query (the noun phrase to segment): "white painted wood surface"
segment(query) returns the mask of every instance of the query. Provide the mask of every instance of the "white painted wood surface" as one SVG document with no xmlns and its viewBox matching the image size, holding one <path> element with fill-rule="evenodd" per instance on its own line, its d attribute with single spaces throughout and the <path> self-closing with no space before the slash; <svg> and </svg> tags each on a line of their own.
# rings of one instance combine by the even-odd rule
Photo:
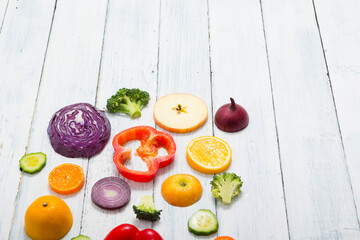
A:
<svg viewBox="0 0 360 240">
<path fill-rule="evenodd" d="M 214 116 L 217 109 L 225 103 L 230 103 L 230 96 L 247 110 L 250 117 L 249 126 L 243 131 L 236 133 L 225 133 L 214 127 L 214 135 L 223 139 L 229 143 L 233 150 L 233 159 L 229 171 L 234 172 L 241 176 L 243 181 L 243 193 L 230 207 L 223 205 L 221 201 L 217 201 L 217 212 L 220 223 L 227 222 L 220 227 L 219 235 L 225 235 L 231 231 L 240 239 L 288 239 L 288 231 L 280 165 L 270 83 L 260 7 L 260 3 L 255 1 L 242 1 L 230 0 L 222 2 L 215 0 L 209 0 L 211 52 Z"/>
<path fill-rule="evenodd" d="M 49 188 L 48 175 L 53 168 L 64 163 L 73 163 L 82 167 L 86 171 L 88 163 L 87 159 L 66 158 L 54 152 L 50 144 L 46 131 L 51 117 L 60 108 L 73 103 L 84 102 L 95 104 L 98 75 L 102 45 L 102 35 L 104 30 L 106 9 L 106 1 L 74 1 L 57 1 L 54 20 L 52 28 L 43 72 L 39 89 L 38 98 L 31 130 L 28 151 L 33 152 L 41 151 L 48 155 L 47 165 L 40 173 L 34 175 L 24 174 L 20 187 L 14 221 L 10 235 L 10 239 L 25 239 L 26 235 L 24 229 L 24 214 L 28 206 L 38 197 L 49 194 L 58 196 L 65 200 L 72 212 L 74 220 L 72 230 L 66 235 L 70 238 L 79 235 L 84 193 L 84 188 L 79 192 L 75 194 L 64 196 L 55 193 Z"/>
<path fill-rule="evenodd" d="M 142 125 L 155 126 L 152 116 L 152 106 L 156 100 L 156 88 L 158 45 L 158 27 L 160 3 L 158 0 L 151 1 L 147 0 L 137 1 L 128 0 L 124 1 L 109 0 L 108 10 L 100 77 L 97 99 L 97 107 L 104 110 L 106 106 L 106 100 L 122 87 L 147 89 L 151 97 L 148 107 L 144 107 L 141 118 L 134 120 L 123 114 L 108 114 L 112 127 L 111 140 L 118 133 L 127 128 Z M 81 233 L 96 239 L 103 239 L 112 228 L 123 223 L 133 224 L 142 229 L 151 227 L 151 223 L 137 220 L 132 209 L 132 205 L 138 204 L 143 195 L 153 195 L 153 182 L 139 183 L 123 178 L 118 172 L 113 162 L 113 156 L 114 150 L 110 141 L 102 153 L 91 159 L 89 165 Z M 130 202 L 124 208 L 114 211 L 104 210 L 91 203 L 91 189 L 95 182 L 106 176 L 119 176 L 129 183 L 132 190 Z M 146 166 L 140 158 L 134 155 L 139 144 L 135 142 L 125 145 L 132 149 L 132 159 L 127 162 L 127 167 L 146 171 Z"/>
<path fill-rule="evenodd" d="M 347 163 L 348 170 L 352 181 L 352 187 L 357 207 L 357 215 L 358 221 L 360 214 L 360 163 L 359 159 L 360 153 L 359 143 L 360 139 L 360 127 L 358 123 L 360 122 L 360 100 L 359 96 L 360 90 L 360 53 L 360 25 L 360 21 L 354 21 L 351 19 L 359 19 L 360 1 L 346 1 L 342 2 L 333 0 L 327 1 L 316 0 L 314 2 L 317 12 L 318 19 L 327 62 L 329 76 L 332 86 L 340 127 Z"/>
<path fill-rule="evenodd" d="M 130 0 L 46 1 L 0 0 L 0 21 L 4 18 L 0 36 L 0 169 L 1 205 L 0 239 L 27 239 L 24 232 L 23 220 L 26 209 L 36 198 L 48 194 L 58 195 L 67 202 L 73 213 L 74 225 L 64 239 L 70 239 L 81 233 L 96 239 L 103 239 L 112 228 L 125 222 L 134 224 L 140 228 L 155 228 L 166 240 L 209 239 L 224 235 L 238 239 L 360 239 L 359 221 L 360 187 L 359 146 L 360 142 L 359 111 L 360 43 L 359 0 L 260 1 L 210 0 Z M 102 177 L 119 175 L 112 160 L 113 149 L 110 141 L 101 153 L 89 159 L 71 159 L 60 156 L 50 146 L 46 130 L 50 118 L 55 111 L 66 105 L 78 102 L 88 102 L 104 110 L 108 98 L 122 87 L 136 87 L 148 91 L 152 97 L 150 103 L 142 112 L 142 117 L 134 120 L 120 114 L 115 115 L 107 114 L 112 124 L 112 137 L 124 129 L 139 125 L 149 125 L 157 128 L 152 117 L 152 108 L 157 98 L 169 93 L 184 92 L 197 95 L 205 101 L 209 109 L 208 120 L 202 128 L 187 134 L 172 134 L 177 144 L 175 160 L 171 165 L 159 171 L 153 182 L 137 183 L 125 179 L 132 188 L 131 202 L 124 208 L 114 211 L 104 211 L 91 203 L 90 194 L 93 184 Z M 185 157 L 186 146 L 193 138 L 205 135 L 214 135 L 227 141 L 233 149 L 233 161 L 229 170 L 242 176 L 244 190 L 231 206 L 225 206 L 219 201 L 215 201 L 210 191 L 211 176 L 199 173 L 189 167 Z M 190 173 L 201 181 L 204 191 L 200 201 L 188 208 L 176 208 L 166 203 L 161 195 L 161 184 L 169 176 L 178 173 Z M 55 194 L 48 186 L 47 176 L 54 167 L 65 162 L 71 162 L 82 166 L 86 175 L 86 184 L 80 192 L 69 196 Z M 215 111 L 229 100 L 230 95 L 247 109 L 250 116 L 250 124 L 243 132 L 229 134 L 218 130 L 212 121 Z M 187 231 L 187 219 L 199 208 L 211 209 L 218 216 L 220 226 L 218 233 L 207 237 L 197 237 Z M 161 220 L 153 224 L 136 219 L 131 207 L 140 201 L 141 196 L 154 194 L 156 207 L 163 210 Z M 24 154 L 41 150 L 48 155 L 47 166 L 36 175 L 22 174 L 19 170 L 18 161 Z M 145 169 L 144 163 L 134 155 L 128 166 L 137 169 Z M 130 143 L 134 151 L 138 143 Z"/>
<path fill-rule="evenodd" d="M 0 239 L 7 239 L 13 222 L 13 216 L 17 203 L 16 199 L 22 175 L 19 169 L 19 159 L 26 153 L 29 142 L 29 131 L 31 124 L 41 75 L 54 8 L 54 1 L 48 1 L 44 3 L 41 1 L 24 1 L 20 3 L 12 1 L 9 5 L 0 37 L 0 81 L 1 85 L 0 90 L 0 167 L 1 167 L 0 182 L 1 189 L 0 202 L 5 206 L 0 208 L 1 223 L 0 224 Z M 32 16 L 32 22 L 28 21 L 29 16 Z"/>
<path fill-rule="evenodd" d="M 273 90 L 274 106 L 278 132 L 280 156 L 283 171 L 284 189 L 288 216 L 290 239 L 309 239 L 313 238 L 332 239 L 356 239 L 360 237 L 359 227 L 356 215 L 356 209 L 347 170 L 345 158 L 338 126 L 337 118 L 323 56 L 321 42 L 311 1 L 270 1 L 264 0 L 263 5 L 264 26 L 267 44 L 270 73 Z"/>
</svg>

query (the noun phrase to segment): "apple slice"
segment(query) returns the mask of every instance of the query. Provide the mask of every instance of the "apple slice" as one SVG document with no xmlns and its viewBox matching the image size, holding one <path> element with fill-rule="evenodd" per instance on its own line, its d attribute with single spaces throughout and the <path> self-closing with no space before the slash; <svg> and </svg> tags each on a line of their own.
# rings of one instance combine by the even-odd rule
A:
<svg viewBox="0 0 360 240">
<path fill-rule="evenodd" d="M 206 105 L 203 100 L 191 94 L 179 93 L 172 94 L 166 95 L 158 99 L 154 106 L 154 110 L 153 113 L 155 121 L 160 127 L 168 131 L 178 133 L 184 133 L 192 131 L 198 128 L 204 124 L 207 120 L 208 110 Z"/>
</svg>

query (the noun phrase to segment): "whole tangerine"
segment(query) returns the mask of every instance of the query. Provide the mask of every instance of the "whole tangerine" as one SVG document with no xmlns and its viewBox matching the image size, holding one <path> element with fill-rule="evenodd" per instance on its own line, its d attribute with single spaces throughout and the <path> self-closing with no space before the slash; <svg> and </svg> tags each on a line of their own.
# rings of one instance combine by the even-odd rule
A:
<svg viewBox="0 0 360 240">
<path fill-rule="evenodd" d="M 198 201 L 201 197 L 203 189 L 199 180 L 193 176 L 188 174 L 175 174 L 166 179 L 162 184 L 161 193 L 164 199 L 170 204 L 174 206 L 181 207 L 186 207 L 191 205 Z"/>
<path fill-rule="evenodd" d="M 26 233 L 31 239 L 36 240 L 57 240 L 62 238 L 68 233 L 71 228 L 73 223 L 73 219 L 71 211 L 67 204 L 61 199 L 55 196 L 49 195 L 40 197 L 33 202 L 28 208 L 25 214 L 25 229 Z"/>
</svg>

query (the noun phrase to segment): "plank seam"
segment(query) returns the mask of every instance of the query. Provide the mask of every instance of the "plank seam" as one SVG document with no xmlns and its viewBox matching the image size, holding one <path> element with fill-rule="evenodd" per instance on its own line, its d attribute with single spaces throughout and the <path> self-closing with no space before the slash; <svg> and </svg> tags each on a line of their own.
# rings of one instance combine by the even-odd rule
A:
<svg viewBox="0 0 360 240">
<path fill-rule="evenodd" d="M 321 33 L 320 25 L 319 22 L 316 9 L 315 0 L 312 0 L 313 9 L 319 36 L 322 49 L 323 56 L 327 74 L 328 82 L 330 88 L 332 99 L 333 104 L 335 111 L 336 120 L 340 137 L 342 149 L 343 150 L 344 160 L 346 170 L 347 178 L 348 178 L 351 190 L 353 202 L 354 204 L 356 216 L 357 218 L 358 226 L 360 229 L 360 220 L 355 199 L 354 192 L 348 165 L 346 153 L 343 140 L 341 128 L 339 120 L 337 108 L 333 89 L 327 60 L 326 53 Z"/>
<path fill-rule="evenodd" d="M 7 15 L 7 11 L 9 3 L 10 0 L 8 0 L 6 5 L 4 15 L 1 23 L 0 30 L 0 35 L 2 31 L 2 30 L 6 15 Z"/>
<path fill-rule="evenodd" d="M 162 4 L 162 0 L 159 0 L 159 15 L 158 32 L 158 41 L 157 58 L 157 64 L 156 69 L 157 67 L 156 80 L 156 100 L 158 100 L 159 84 L 158 85 L 159 79 L 159 71 L 160 53 L 160 48 L 161 24 L 161 14 Z M 155 178 L 151 181 L 153 181 L 153 188 L 152 195 L 155 203 Z M 155 224 L 154 222 L 151 222 L 151 228 L 154 228 Z M 154 121 L 154 128 L 157 129 L 156 127 L 156 123 Z"/>
<path fill-rule="evenodd" d="M 103 53 L 104 47 L 104 42 L 106 33 L 106 29 L 108 17 L 109 4 L 109 0 L 107 0 L 106 11 L 105 15 L 104 26 L 102 42 L 100 58 L 99 63 L 98 75 L 98 79 L 96 89 L 95 102 L 95 106 L 97 106 L 98 96 L 99 89 L 100 83 L 100 78 L 102 66 Z M 88 181 L 89 167 L 90 159 L 92 158 L 88 158 L 88 162 L 86 172 L 86 178 L 84 186 L 84 195 L 83 199 L 81 215 L 80 226 L 80 235 L 82 232 L 83 224 L 83 220 L 85 205 L 86 196 L 86 192 Z"/>
<path fill-rule="evenodd" d="M 274 120 L 276 135 L 278 150 L 279 162 L 281 175 L 281 179 L 283 192 L 285 209 L 286 218 L 288 234 L 288 239 L 291 239 L 290 234 L 289 227 L 289 223 L 286 198 L 284 183 L 283 172 L 282 164 L 279 137 L 277 124 L 276 115 L 275 103 L 274 99 L 273 88 L 271 73 L 271 66 L 270 68 L 268 49 L 266 34 L 264 17 L 263 10 L 263 5 L 262 0 L 259 0 L 262 22 L 264 41 L 265 45 L 265 49 L 267 61 L 268 70 L 268 74 L 270 82 L 271 95 L 272 99 L 272 103 L 274 118 Z"/>
<path fill-rule="evenodd" d="M 28 137 L 25 154 L 29 153 L 28 152 L 28 148 L 30 143 L 31 137 L 31 131 L 33 127 L 34 119 L 35 114 L 38 103 L 38 99 L 43 76 L 44 68 L 46 60 L 49 45 L 50 41 L 55 14 L 57 6 L 57 0 L 55 0 L 55 3 L 52 17 L 49 32 L 43 61 L 41 71 L 38 87 L 38 89 L 36 97 L 31 121 L 29 130 Z M 9 240 L 12 231 L 16 213 L 17 208 L 20 196 L 20 192 L 24 173 L 22 171 L 21 176 L 21 177 L 19 182 L 17 194 L 15 200 L 15 205 L 11 222 L 11 225 L 9 233 Z"/>
<path fill-rule="evenodd" d="M 158 98 L 158 94 L 159 88 L 158 90 L 159 70 L 160 54 L 160 44 L 161 22 L 161 14 L 162 4 L 162 0 L 160 0 L 159 3 L 159 15 L 158 32 L 158 43 L 157 60 L 157 72 L 156 81 L 157 85 L 156 90 L 156 101 Z"/>
<path fill-rule="evenodd" d="M 95 106 L 97 106 L 98 96 L 98 94 L 100 86 L 100 79 L 102 67 L 102 63 L 104 46 L 106 32 L 106 28 L 108 19 L 109 3 L 110 0 L 107 0 L 107 4 L 105 16 L 104 26 L 103 35 L 101 51 L 101 54 L 99 62 L 98 77 L 96 92 L 95 99 Z"/>
<path fill-rule="evenodd" d="M 207 0 L 207 10 L 208 30 L 208 41 L 209 61 L 209 75 L 210 85 L 211 109 L 210 108 L 211 113 L 210 117 L 212 122 L 211 124 L 212 128 L 212 135 L 214 136 L 214 123 L 213 119 L 214 113 L 213 107 L 214 109 L 213 102 L 214 104 L 213 95 L 213 81 L 212 77 L 213 77 L 212 67 L 212 63 L 211 54 L 212 56 L 211 47 L 211 41 L 210 22 L 210 7 L 209 0 Z M 215 215 L 218 216 L 218 202 L 216 198 L 215 199 L 215 204 L 214 202 L 215 208 Z M 216 236 L 219 236 L 218 232 L 217 231 Z"/>
</svg>

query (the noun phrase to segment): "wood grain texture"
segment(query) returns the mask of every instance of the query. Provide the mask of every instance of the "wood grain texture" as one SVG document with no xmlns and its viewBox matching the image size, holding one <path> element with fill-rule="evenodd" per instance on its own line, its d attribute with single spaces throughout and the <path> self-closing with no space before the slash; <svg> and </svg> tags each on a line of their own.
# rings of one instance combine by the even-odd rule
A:
<svg viewBox="0 0 360 240">
<path fill-rule="evenodd" d="M 162 218 L 159 223 L 155 223 L 155 229 L 161 234 L 163 238 L 168 240 L 179 239 L 212 239 L 217 235 L 215 234 L 209 237 L 198 237 L 188 232 L 187 222 L 193 213 L 199 209 L 209 209 L 215 213 L 215 202 L 210 191 L 210 182 L 212 175 L 202 174 L 192 169 L 188 164 L 186 160 L 186 147 L 191 140 L 199 136 L 212 135 L 210 70 L 209 57 L 208 28 L 207 8 L 206 1 L 170 0 L 172 1 L 162 1 L 160 25 L 159 64 L 158 91 L 158 97 L 171 93 L 188 93 L 196 95 L 202 99 L 209 108 L 209 112 L 207 122 L 199 129 L 187 134 L 172 134 L 176 143 L 177 149 L 175 158 L 173 163 L 169 166 L 160 170 L 155 180 L 154 196 L 158 208 L 163 210 L 162 214 Z M 202 198 L 198 202 L 191 206 L 184 208 L 175 207 L 168 204 L 161 196 L 161 186 L 164 180 L 170 176 L 179 173 L 184 173 L 193 175 L 200 180 L 203 188 Z"/>
<path fill-rule="evenodd" d="M 102 37 L 106 8 L 106 1 L 58 1 L 48 49 L 38 97 L 38 103 L 36 107 L 28 152 L 43 151 L 47 156 L 47 163 L 45 167 L 40 173 L 33 175 L 24 174 L 19 195 L 15 217 L 10 239 L 22 239 L 26 238 L 24 230 L 24 215 L 27 208 L 38 197 L 49 194 L 61 197 L 70 207 L 74 219 L 73 226 L 66 238 L 70 238 L 79 235 L 84 192 L 84 188 L 78 193 L 66 196 L 57 194 L 50 190 L 48 183 L 48 174 L 56 166 L 68 162 L 80 165 L 86 172 L 88 160 L 80 158 L 70 159 L 57 154 L 52 148 L 46 132 L 50 119 L 55 112 L 62 107 L 71 104 L 81 102 L 95 103 L 96 90 L 102 43 Z"/>
<path fill-rule="evenodd" d="M 135 1 L 129 0 L 123 1 L 109 0 L 107 19 L 104 40 L 104 44 L 97 100 L 97 106 L 101 109 L 105 109 L 107 100 L 121 88 L 138 88 L 149 92 L 151 99 L 147 107 L 142 110 L 142 117 L 132 120 L 127 114 L 108 114 L 112 127 L 111 140 L 118 133 L 128 128 L 141 125 L 155 126 L 152 116 L 152 107 L 156 100 L 156 85 L 158 50 L 158 27 L 160 2 L 156 0 L 151 1 L 147 0 Z M 101 154 L 90 160 L 87 180 L 81 233 L 89 236 L 93 239 L 103 239 L 112 228 L 124 223 L 134 224 L 140 229 L 151 227 L 151 222 L 137 220 L 132 208 L 133 205 L 139 204 L 142 196 L 153 194 L 153 182 L 139 183 L 123 178 L 119 173 L 113 161 L 114 150 L 110 141 Z M 119 176 L 128 182 L 131 188 L 131 200 L 127 205 L 118 210 L 104 210 L 91 203 L 91 190 L 96 181 L 107 176 Z M 131 169 L 146 170 L 146 165 L 139 157 L 134 155 L 136 149 L 139 145 L 138 140 L 125 145 L 132 149 L 132 159 L 125 165 Z"/>
<path fill-rule="evenodd" d="M 19 169 L 19 160 L 27 151 L 28 139 L 38 88 L 40 77 L 44 59 L 54 6 L 55 1 L 48 1 L 44 3 L 41 1 L 34 1 L 30 2 L 24 1 L 20 3 L 13 1 L 9 6 L 7 13 L 7 17 L 4 23 L 0 37 L 0 83 L 1 81 L 0 93 L 0 186 L 2 193 L 0 199 L 1 206 L 7 206 L 0 208 L 0 239 L 7 239 L 10 232 L 17 193 L 21 176 Z M 33 16 L 32 21 L 28 21 L 29 16 Z"/>
<path fill-rule="evenodd" d="M 289 225 L 290 239 L 359 239 L 359 232 L 351 229 L 358 229 L 358 224 L 340 136 L 329 84 L 314 12 L 311 1 L 266 1 L 262 1 L 271 77 L 272 81 L 275 110 L 279 139 Z"/>
<path fill-rule="evenodd" d="M 242 192 L 238 198 L 233 200 L 232 205 L 224 205 L 221 201 L 217 201 L 217 211 L 220 224 L 219 235 L 228 235 L 232 232 L 234 239 L 288 239 L 288 232 L 277 140 L 267 59 L 260 6 L 259 2 L 253 1 L 239 1 L 233 0 L 223 1 L 209 0 L 209 8 L 213 94 L 213 103 L 214 114 L 223 104 L 230 103 L 230 97 L 234 98 L 236 102 L 244 107 L 248 112 L 250 120 L 249 126 L 241 132 L 229 133 L 221 131 L 215 126 L 214 134 L 229 143 L 233 152 L 232 162 L 227 172 L 233 172 L 242 177 L 243 185 Z"/>
<path fill-rule="evenodd" d="M 360 155 L 359 140 L 360 142 L 360 127 L 358 123 L 360 122 L 360 97 L 359 99 L 360 85 L 360 22 L 353 19 L 359 19 L 360 2 L 350 0 L 341 2 L 332 0 L 328 1 L 318 0 L 314 1 L 327 62 L 328 69 L 336 106 L 349 171 L 357 207 L 358 220 L 360 215 L 360 163 L 358 159 Z"/>
<path fill-rule="evenodd" d="M 0 35 L 1 33 L 1 32 L 3 24 L 6 14 L 7 9 L 9 2 L 9 0 L 1 0 L 0 3 Z"/>
</svg>

